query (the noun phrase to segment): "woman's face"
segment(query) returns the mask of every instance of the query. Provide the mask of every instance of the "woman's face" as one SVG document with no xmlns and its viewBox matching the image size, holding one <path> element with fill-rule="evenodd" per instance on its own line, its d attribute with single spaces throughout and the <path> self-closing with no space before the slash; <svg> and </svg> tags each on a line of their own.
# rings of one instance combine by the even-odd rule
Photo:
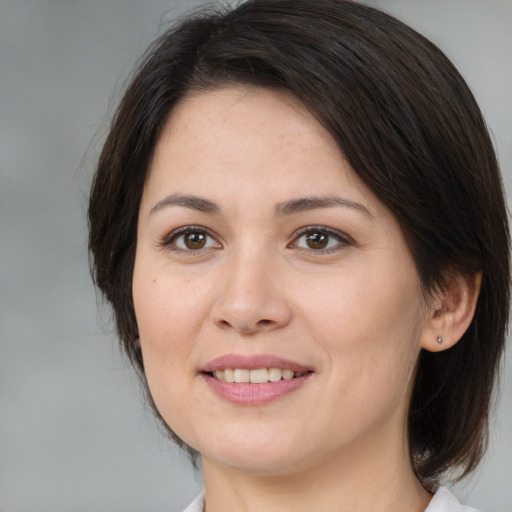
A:
<svg viewBox="0 0 512 512">
<path fill-rule="evenodd" d="M 424 303 L 416 268 L 395 217 L 358 179 L 327 132 L 297 101 L 283 93 L 251 88 L 228 88 L 194 95 L 183 102 L 167 124 L 156 147 L 141 205 L 133 286 L 133 295 L 146 374 L 152 396 L 163 418 L 177 435 L 201 453 L 205 461 L 255 473 L 276 474 L 306 469 L 329 459 L 374 456 L 391 445 L 405 451 L 405 418 L 415 364 L 432 315 Z"/>
</svg>

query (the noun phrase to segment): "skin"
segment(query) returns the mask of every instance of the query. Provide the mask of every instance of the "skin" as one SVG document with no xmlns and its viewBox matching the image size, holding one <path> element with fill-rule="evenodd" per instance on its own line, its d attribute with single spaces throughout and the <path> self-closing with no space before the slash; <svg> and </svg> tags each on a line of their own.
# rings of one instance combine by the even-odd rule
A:
<svg viewBox="0 0 512 512">
<path fill-rule="evenodd" d="M 457 341 L 471 315 L 478 286 L 460 286 L 454 298 L 425 303 L 417 271 L 397 221 L 389 210 L 359 181 L 330 136 L 294 97 L 262 89 L 232 88 L 194 94 L 183 101 L 168 121 L 158 142 L 142 196 L 133 284 L 133 295 L 146 374 L 153 399 L 171 429 L 202 455 L 208 512 L 227 510 L 253 511 L 316 510 L 423 511 L 431 497 L 414 478 L 407 447 L 405 421 L 415 366 L 421 347 L 436 350 L 436 336 L 444 335 L 446 348 Z M 225 354 L 255 355 L 263 353 L 290 359 L 313 370 L 309 380 L 298 389 L 270 402 L 255 406 L 234 404 L 213 393 L 200 372 L 210 360 Z M 275 215 L 276 205 L 299 198 L 336 196 L 350 202 Z M 327 250 L 312 249 L 305 236 L 319 233 L 329 236 Z M 178 229 L 187 226 L 192 236 L 203 235 L 204 247 L 191 249 Z M 214 203 L 216 211 L 199 211 L 205 203 L 174 201 L 177 195 L 192 195 Z"/>
</svg>

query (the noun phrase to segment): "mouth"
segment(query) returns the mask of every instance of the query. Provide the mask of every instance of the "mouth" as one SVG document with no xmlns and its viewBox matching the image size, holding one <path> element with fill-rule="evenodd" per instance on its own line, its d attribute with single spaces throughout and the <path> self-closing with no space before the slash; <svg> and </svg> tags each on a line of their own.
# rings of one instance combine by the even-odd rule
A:
<svg viewBox="0 0 512 512">
<path fill-rule="evenodd" d="M 243 356 L 232 354 L 218 357 L 206 365 L 200 373 L 206 383 L 215 394 L 226 401 L 240 405 L 255 406 L 279 399 L 303 387 L 314 375 L 314 370 L 297 363 L 270 355 Z"/>
<path fill-rule="evenodd" d="M 285 369 L 273 367 L 268 368 L 259 368 L 255 369 L 239 368 L 229 368 L 222 370 L 218 370 L 210 372 L 206 372 L 207 375 L 215 379 L 229 383 L 239 383 L 262 384 L 273 382 L 278 382 L 282 380 L 288 381 L 294 379 L 299 378 L 306 374 L 311 373 L 311 371 L 303 371 L 297 372 L 290 369 Z"/>
</svg>

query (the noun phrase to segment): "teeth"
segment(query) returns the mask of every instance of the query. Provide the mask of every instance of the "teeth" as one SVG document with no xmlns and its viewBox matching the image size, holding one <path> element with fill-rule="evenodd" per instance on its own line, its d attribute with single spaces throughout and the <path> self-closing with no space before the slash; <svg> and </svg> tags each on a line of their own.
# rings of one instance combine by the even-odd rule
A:
<svg viewBox="0 0 512 512">
<path fill-rule="evenodd" d="M 239 383 L 249 383 L 250 379 L 250 370 L 244 369 L 235 369 L 234 372 L 234 382 Z"/>
<path fill-rule="evenodd" d="M 285 369 L 286 370 L 282 370 L 282 375 L 284 380 L 290 380 L 293 378 L 294 374 L 295 373 L 291 370 Z"/>
<path fill-rule="evenodd" d="M 269 371 L 269 381 L 274 382 L 281 380 L 282 376 L 282 372 L 281 369 L 275 368 L 270 368 Z"/>
<path fill-rule="evenodd" d="M 214 374 L 215 378 L 230 383 L 250 383 L 257 384 L 271 382 L 276 382 L 282 380 L 290 380 L 304 375 L 304 372 L 294 372 L 288 369 L 270 368 L 262 368 L 253 370 L 243 369 L 228 369 L 215 371 Z"/>
<path fill-rule="evenodd" d="M 251 370 L 250 373 L 250 382 L 253 383 L 264 383 L 268 382 L 269 378 L 269 373 L 267 369 L 263 368 L 261 369 Z"/>
<path fill-rule="evenodd" d="M 235 382 L 234 374 L 234 370 L 232 369 L 227 369 L 222 373 L 224 373 L 223 378 L 226 382 L 231 382 L 229 383 Z M 221 379 L 222 381 L 222 376 Z"/>
</svg>

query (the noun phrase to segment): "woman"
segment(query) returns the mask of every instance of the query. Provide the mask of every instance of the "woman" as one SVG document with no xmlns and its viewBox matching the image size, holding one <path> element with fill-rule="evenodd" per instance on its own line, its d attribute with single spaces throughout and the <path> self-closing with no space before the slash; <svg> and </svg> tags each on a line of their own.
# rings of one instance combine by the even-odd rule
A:
<svg viewBox="0 0 512 512">
<path fill-rule="evenodd" d="M 113 306 L 120 339 L 145 385 L 154 410 L 171 435 L 203 468 L 205 491 L 188 511 L 257 510 L 469 511 L 438 483 L 467 475 L 475 469 L 485 449 L 489 405 L 503 347 L 509 307 L 509 236 L 502 187 L 495 155 L 477 105 L 462 78 L 439 49 L 404 24 L 372 8 L 348 1 L 252 0 L 226 13 L 210 13 L 190 18 L 165 34 L 150 50 L 122 99 L 100 159 L 89 203 L 90 241 L 96 283 Z"/>
</svg>

